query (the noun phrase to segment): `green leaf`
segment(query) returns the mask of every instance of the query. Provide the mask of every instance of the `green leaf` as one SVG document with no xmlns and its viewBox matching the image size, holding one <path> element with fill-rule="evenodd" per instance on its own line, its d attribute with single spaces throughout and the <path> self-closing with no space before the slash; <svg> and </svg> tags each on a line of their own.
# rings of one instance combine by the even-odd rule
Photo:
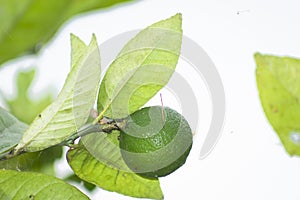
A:
<svg viewBox="0 0 300 200">
<path fill-rule="evenodd" d="M 82 54 L 83 56 L 85 52 L 87 47 L 86 48 L 86 44 L 79 38 L 73 34 L 71 32 L 71 70 L 73 66 L 75 66 L 76 63 L 80 61 Z"/>
<path fill-rule="evenodd" d="M 157 199 L 163 199 L 163 196 L 158 179 L 146 179 L 130 171 L 124 162 L 121 155 L 117 138 L 119 133 L 115 131 L 109 135 L 102 133 L 97 133 L 85 136 L 77 147 L 68 151 L 67 156 L 69 164 L 77 176 L 86 181 L 96 185 L 106 190 L 111 191 L 130 196 L 135 197 Z"/>
<path fill-rule="evenodd" d="M 100 111 L 106 116 L 114 118 L 120 118 L 125 117 L 137 110 L 156 94 L 162 87 L 166 85 L 174 71 L 180 54 L 182 35 L 181 25 L 182 23 L 181 14 L 178 14 L 170 18 L 156 23 L 141 31 L 137 36 L 127 43 L 113 62 L 108 69 L 101 84 L 98 99 L 98 111 Z"/>
<path fill-rule="evenodd" d="M 29 172 L 20 172 L 8 170 L 0 170 L 0 199 L 23 199 L 35 200 L 42 199 L 49 199 L 64 200 L 68 199 L 85 200 L 89 199 L 89 198 L 73 186 L 70 185 L 61 180 L 47 175 Z"/>
<path fill-rule="evenodd" d="M 279 57 L 267 55 L 262 55 L 257 53 L 255 56 L 257 67 L 256 72 L 257 84 L 261 101 L 266 115 L 269 121 L 278 135 L 287 152 L 291 155 L 300 155 L 300 60 L 298 59 L 286 57 Z"/>
<path fill-rule="evenodd" d="M 22 171 L 27 171 L 38 172 L 54 176 L 56 175 L 54 165 L 55 160 L 61 158 L 62 154 L 62 147 L 58 146 L 60 147 L 52 147 L 47 149 L 40 152 L 35 152 L 25 153 L 7 160 L 0 161 L 0 169 L 6 169 Z"/>
<path fill-rule="evenodd" d="M 33 96 L 39 96 L 38 100 L 33 100 L 29 97 L 28 93 L 35 75 L 36 69 L 31 69 L 31 70 L 18 73 L 17 78 L 17 94 L 15 98 L 11 100 L 6 100 L 6 104 L 8 105 L 9 109 L 15 117 L 28 124 L 30 124 L 42 111 L 46 107 L 52 102 L 52 98 L 50 94 L 42 96 L 34 94 Z M 55 175 L 54 162 L 57 159 L 61 158 L 62 154 L 62 147 L 56 147 L 54 148 L 49 148 L 42 152 L 26 153 L 16 157 L 6 160 L 0 161 L 0 168 L 4 169 L 8 169 L 24 171 L 33 171 L 38 172 L 45 173 L 49 175 Z M 22 134 L 26 131 L 26 127 Z M 21 134 L 19 139 L 21 139 Z"/>
<path fill-rule="evenodd" d="M 28 127 L 27 125 L 21 122 L 8 112 L 2 108 L 0 106 L 0 154 L 10 150 L 11 149 L 18 144 L 23 134 L 26 130 Z"/>
<path fill-rule="evenodd" d="M 28 96 L 29 89 L 31 85 L 35 75 L 35 68 L 26 72 L 20 72 L 17 76 L 17 96 L 12 100 L 6 100 L 6 104 L 15 116 L 22 121 L 27 123 L 31 123 L 34 118 L 47 106 L 51 103 L 52 95 L 47 95 L 36 100 L 31 100 Z M 33 171 L 45 173 L 51 175 L 55 175 L 54 165 L 54 161 L 62 156 L 62 147 L 57 147 L 55 148 L 50 148 L 42 152 L 36 153 L 28 153 L 6 160 L 0 161 L 0 168 L 5 169 L 9 169 L 25 171 Z M 18 138 L 18 142 L 13 146 L 17 145 L 17 144 L 28 127 L 26 124 L 26 127 L 23 131 Z"/>
<path fill-rule="evenodd" d="M 23 150 L 30 152 L 38 151 L 60 143 L 78 130 L 81 126 L 85 124 L 89 116 L 90 111 L 94 104 L 99 86 L 100 78 L 100 55 L 95 36 L 94 35 L 89 46 L 86 47 L 85 51 L 77 50 L 82 52 L 81 54 L 77 54 L 79 58 L 74 58 L 75 62 L 72 61 L 72 67 L 62 90 L 55 101 L 44 110 L 33 122 L 23 136 L 20 142 L 16 148 L 16 152 Z M 72 43 L 72 47 L 75 47 L 79 39 L 72 35 L 71 34 Z"/>
<path fill-rule="evenodd" d="M 36 53 L 42 46 L 52 38 L 60 26 L 67 20 L 77 14 L 85 12 L 108 7 L 121 2 L 125 2 L 129 0 L 125 0 L 63 0 L 56 1 L 50 0 L 44 0 L 40 1 L 34 0 L 0 0 L 0 9 L 1 7 L 0 16 L 0 64 L 1 64 L 20 55 Z"/>
<path fill-rule="evenodd" d="M 31 99 L 28 95 L 31 86 L 34 78 L 35 77 L 36 69 L 32 69 L 28 71 L 19 72 L 17 76 L 17 93 L 15 98 L 14 99 L 6 100 L 5 104 L 6 103 L 11 113 L 17 117 L 20 120 L 28 124 L 30 124 L 45 107 L 49 105 L 52 101 L 52 96 L 51 94 L 41 95 L 36 95 L 34 96 L 39 96 L 39 98 L 35 100 Z"/>
<path fill-rule="evenodd" d="M 93 191 L 96 187 L 96 186 L 88 182 L 84 181 L 74 174 L 72 174 L 67 177 L 63 179 L 66 181 L 71 182 L 75 182 L 81 184 L 83 183 L 84 188 L 88 190 L 89 191 Z"/>
</svg>

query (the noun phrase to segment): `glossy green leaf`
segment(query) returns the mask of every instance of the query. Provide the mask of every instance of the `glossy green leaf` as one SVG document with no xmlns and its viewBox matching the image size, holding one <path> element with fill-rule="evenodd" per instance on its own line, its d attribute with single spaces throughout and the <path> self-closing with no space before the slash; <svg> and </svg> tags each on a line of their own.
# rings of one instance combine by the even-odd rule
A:
<svg viewBox="0 0 300 200">
<path fill-rule="evenodd" d="M 38 151 L 60 143 L 75 132 L 84 124 L 85 124 L 89 116 L 90 111 L 94 104 L 99 87 L 100 77 L 100 55 L 97 43 L 94 35 L 91 42 L 81 54 L 78 54 L 78 58 L 74 58 L 75 62 L 72 61 L 72 67 L 62 90 L 55 101 L 44 110 L 33 122 L 23 136 L 20 142 L 16 148 L 16 152 L 23 150 L 30 152 Z M 72 47 L 76 46 L 79 39 L 72 35 L 71 37 L 72 41 Z"/>
<path fill-rule="evenodd" d="M 17 76 L 17 93 L 15 98 L 7 100 L 4 102 L 8 105 L 9 111 L 14 115 L 20 120 L 28 124 L 30 124 L 45 107 L 49 105 L 52 101 L 52 96 L 51 94 L 41 95 L 34 95 L 39 97 L 37 98 L 39 99 L 31 99 L 28 94 L 34 78 L 36 71 L 35 69 L 30 69 L 32 70 L 19 72 Z"/>
<path fill-rule="evenodd" d="M 291 155 L 300 155 L 300 60 L 298 59 L 286 57 L 280 57 L 267 55 L 255 54 L 255 58 L 257 66 L 256 72 L 257 84 L 261 101 L 266 115 L 270 123 L 278 135 L 287 152 Z"/>
<path fill-rule="evenodd" d="M 63 0 L 55 1 L 51 0 L 0 0 L 0 64 L 1 64 L 10 59 L 12 59 L 20 55 L 36 53 L 43 45 L 51 39 L 62 24 L 73 16 L 80 13 L 94 10 L 108 7 L 121 2 L 125 2 L 129 0 L 125 0 Z"/>
<path fill-rule="evenodd" d="M 182 32 L 181 28 L 182 24 L 181 14 L 178 14 L 170 18 L 156 23 L 141 31 L 138 35 L 128 42 L 108 69 L 101 84 L 98 99 L 98 111 L 106 116 L 114 118 L 120 118 L 125 117 L 129 114 L 137 110 L 156 94 L 162 87 L 166 85 L 175 69 L 180 53 L 182 38 Z"/>
<path fill-rule="evenodd" d="M 69 164 L 77 176 L 86 181 L 96 185 L 106 190 L 111 191 L 130 196 L 135 197 L 157 199 L 163 199 L 163 196 L 158 179 L 146 179 L 130 171 L 122 159 L 117 139 L 119 133 L 116 131 L 108 135 L 103 133 L 97 133 L 85 136 L 78 147 L 69 150 L 67 156 Z"/>
<path fill-rule="evenodd" d="M 7 151 L 11 149 L 18 144 L 22 136 L 28 127 L 27 125 L 21 122 L 8 112 L 2 108 L 0 106 L 0 154 Z"/>
<path fill-rule="evenodd" d="M 68 184 L 63 181 L 48 175 L 41 174 L 29 172 L 20 172 L 8 170 L 0 170 L 0 199 L 6 200 L 11 199 L 17 199 L 24 200 L 22 199 L 35 200 L 49 199 L 62 200 L 70 199 L 77 200 L 88 200 L 89 198 L 81 192 L 75 187 Z"/>
</svg>

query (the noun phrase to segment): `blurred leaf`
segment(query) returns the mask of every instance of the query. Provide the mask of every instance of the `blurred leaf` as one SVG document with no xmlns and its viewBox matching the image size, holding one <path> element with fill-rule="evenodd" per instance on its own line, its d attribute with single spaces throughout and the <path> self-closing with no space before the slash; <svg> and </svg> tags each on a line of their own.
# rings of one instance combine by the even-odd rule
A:
<svg viewBox="0 0 300 200">
<path fill-rule="evenodd" d="M 15 148 L 16 152 L 24 150 L 27 152 L 32 152 L 42 150 L 54 145 L 61 143 L 65 139 L 77 131 L 78 128 L 85 124 L 88 118 L 95 101 L 99 86 L 101 72 L 100 67 L 100 54 L 95 36 L 93 36 L 89 46 L 85 46 L 85 50 L 78 49 L 81 53 L 77 54 L 78 58 L 72 57 L 76 62 L 72 61 L 72 68 L 66 80 L 63 88 L 55 101 L 44 110 L 33 122 L 24 134 L 18 146 Z M 80 41 L 80 39 L 73 35 L 71 35 L 72 49 L 72 53 L 74 53 L 74 49 Z"/>
<path fill-rule="evenodd" d="M 10 150 L 11 149 L 18 144 L 23 134 L 26 130 L 28 127 L 27 125 L 21 122 L 8 112 L 2 108 L 0 106 L 0 154 Z"/>
<path fill-rule="evenodd" d="M 66 181 L 69 181 L 79 183 L 83 183 L 83 186 L 89 191 L 93 191 L 96 187 L 96 186 L 79 178 L 79 177 L 74 174 L 71 174 L 71 175 L 63 179 Z"/>
<path fill-rule="evenodd" d="M 42 199 L 47 199 L 64 200 L 68 199 L 79 200 L 85 200 L 89 199 L 89 198 L 73 186 L 70 185 L 61 180 L 47 175 L 29 172 L 20 172 L 8 170 L 0 170 L 0 199 L 6 200 L 7 199 L 18 199 L 22 200 L 29 199 L 27 200 Z"/>
<path fill-rule="evenodd" d="M 130 0 L 61 0 L 57 1 L 49 0 L 0 0 L 0 64 L 21 55 L 35 53 L 47 42 L 51 39 L 62 24 L 73 16 L 80 13 L 94 10 L 108 7 L 121 2 L 125 2 Z"/>
<path fill-rule="evenodd" d="M 17 96 L 12 100 L 6 100 L 6 103 L 11 111 L 12 111 L 17 118 L 29 124 L 33 121 L 34 118 L 38 116 L 43 109 L 51 103 L 52 99 L 51 95 L 49 94 L 39 98 L 38 100 L 33 100 L 29 98 L 28 94 L 34 78 L 35 74 L 35 69 L 25 72 L 20 72 L 17 76 Z M 62 154 L 62 147 L 58 147 L 54 148 L 50 148 L 42 152 L 34 153 L 27 153 L 11 159 L 3 161 L 0 161 L 0 168 L 17 170 L 26 171 L 33 171 L 45 173 L 51 175 L 55 175 L 54 164 L 54 160 L 61 158 Z M 23 134 L 28 127 L 26 124 L 26 127 L 20 135 L 17 142 L 14 146 L 19 142 Z M 42 96 L 40 95 L 34 95 L 37 96 Z M 17 137 L 14 138 L 17 139 Z"/>
<path fill-rule="evenodd" d="M 106 190 L 134 197 L 157 199 L 163 199 L 163 196 L 158 179 L 148 179 L 131 172 L 124 162 L 121 155 L 117 138 L 119 134 L 116 130 L 112 134 L 97 133 L 83 137 L 79 145 L 75 148 L 68 151 L 67 156 L 68 162 L 71 167 L 77 176 L 86 181 L 96 185 Z"/>
<path fill-rule="evenodd" d="M 300 155 L 300 60 L 298 59 L 286 57 L 280 57 L 257 54 L 255 56 L 257 67 L 256 71 L 257 85 L 262 105 L 263 105 L 264 111 L 270 123 L 277 133 L 287 152 L 291 155 Z"/>
<path fill-rule="evenodd" d="M 17 76 L 17 93 L 15 98 L 14 99 L 6 100 L 6 103 L 11 113 L 17 117 L 20 120 L 28 124 L 30 124 L 33 120 L 35 118 L 39 115 L 42 110 L 52 102 L 52 96 L 51 94 L 41 95 L 37 95 L 40 97 L 36 100 L 31 99 L 28 95 L 29 91 L 36 73 L 35 69 L 32 69 L 26 72 L 19 72 Z"/>
<path fill-rule="evenodd" d="M 161 88 L 167 84 L 176 67 L 180 53 L 182 38 L 182 23 L 181 14 L 177 14 L 177 15 L 162 21 L 156 23 L 141 31 L 138 35 L 128 42 L 107 70 L 100 87 L 98 99 L 98 111 L 103 113 L 106 116 L 114 118 L 122 118 L 135 111 L 141 107 L 158 92 Z"/>
</svg>

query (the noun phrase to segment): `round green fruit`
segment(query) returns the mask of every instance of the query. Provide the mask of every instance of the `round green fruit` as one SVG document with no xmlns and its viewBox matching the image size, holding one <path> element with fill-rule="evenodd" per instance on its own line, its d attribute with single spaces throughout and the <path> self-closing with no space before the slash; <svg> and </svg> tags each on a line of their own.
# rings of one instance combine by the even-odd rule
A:
<svg viewBox="0 0 300 200">
<path fill-rule="evenodd" d="M 125 119 L 126 125 L 122 130 L 120 134 L 120 146 L 122 157 L 129 168 L 134 172 L 146 177 L 152 178 L 165 176 L 173 172 L 184 164 L 192 146 L 192 132 L 188 123 L 181 114 L 167 107 L 155 106 L 151 107 L 147 107 L 137 111 L 132 114 Z"/>
</svg>

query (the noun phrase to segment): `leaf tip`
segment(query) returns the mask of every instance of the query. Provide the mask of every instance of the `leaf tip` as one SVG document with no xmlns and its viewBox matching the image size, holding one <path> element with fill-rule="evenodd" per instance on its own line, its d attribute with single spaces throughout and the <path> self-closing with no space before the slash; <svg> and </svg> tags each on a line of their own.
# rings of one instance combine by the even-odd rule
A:
<svg viewBox="0 0 300 200">
<path fill-rule="evenodd" d="M 257 57 L 261 56 L 263 55 L 259 52 L 257 52 L 255 53 L 254 54 L 255 59 Z"/>
<path fill-rule="evenodd" d="M 92 35 L 92 39 L 90 40 L 95 41 L 97 40 L 96 34 L 94 32 Z"/>
<path fill-rule="evenodd" d="M 79 37 L 72 33 L 70 33 L 71 48 L 74 49 L 80 48 L 84 48 L 86 46 L 85 44 Z"/>
<path fill-rule="evenodd" d="M 89 44 L 89 46 L 98 46 L 96 34 L 94 33 L 93 32 L 91 40 Z"/>
<path fill-rule="evenodd" d="M 172 17 L 177 18 L 180 20 L 182 20 L 182 13 L 178 13 Z"/>
<path fill-rule="evenodd" d="M 254 59 L 256 63 L 256 67 L 257 69 L 262 65 L 260 64 L 264 61 L 263 60 L 264 55 L 258 52 L 257 51 L 254 55 Z"/>
<path fill-rule="evenodd" d="M 152 28 L 160 28 L 167 29 L 182 33 L 182 15 L 181 13 L 177 13 L 177 14 L 172 16 L 168 18 L 155 23 L 150 26 Z"/>
<path fill-rule="evenodd" d="M 70 38 L 71 42 L 76 39 L 79 40 L 80 40 L 79 37 L 72 33 L 70 33 Z"/>
<path fill-rule="evenodd" d="M 177 25 L 177 27 L 180 33 L 181 31 L 182 33 L 182 15 L 181 13 L 177 13 L 177 14 L 173 16 L 166 20 L 168 20 L 172 21 L 176 24 L 178 24 L 172 28 L 175 28 Z"/>
<path fill-rule="evenodd" d="M 261 53 L 257 52 L 254 54 L 254 59 L 256 60 L 260 59 L 263 55 Z"/>
<path fill-rule="evenodd" d="M 92 33 L 92 39 L 96 39 L 96 34 L 94 33 Z"/>
<path fill-rule="evenodd" d="M 182 14 L 180 13 L 178 13 L 173 16 L 165 20 L 170 20 L 180 22 L 178 23 L 182 24 Z"/>
</svg>

